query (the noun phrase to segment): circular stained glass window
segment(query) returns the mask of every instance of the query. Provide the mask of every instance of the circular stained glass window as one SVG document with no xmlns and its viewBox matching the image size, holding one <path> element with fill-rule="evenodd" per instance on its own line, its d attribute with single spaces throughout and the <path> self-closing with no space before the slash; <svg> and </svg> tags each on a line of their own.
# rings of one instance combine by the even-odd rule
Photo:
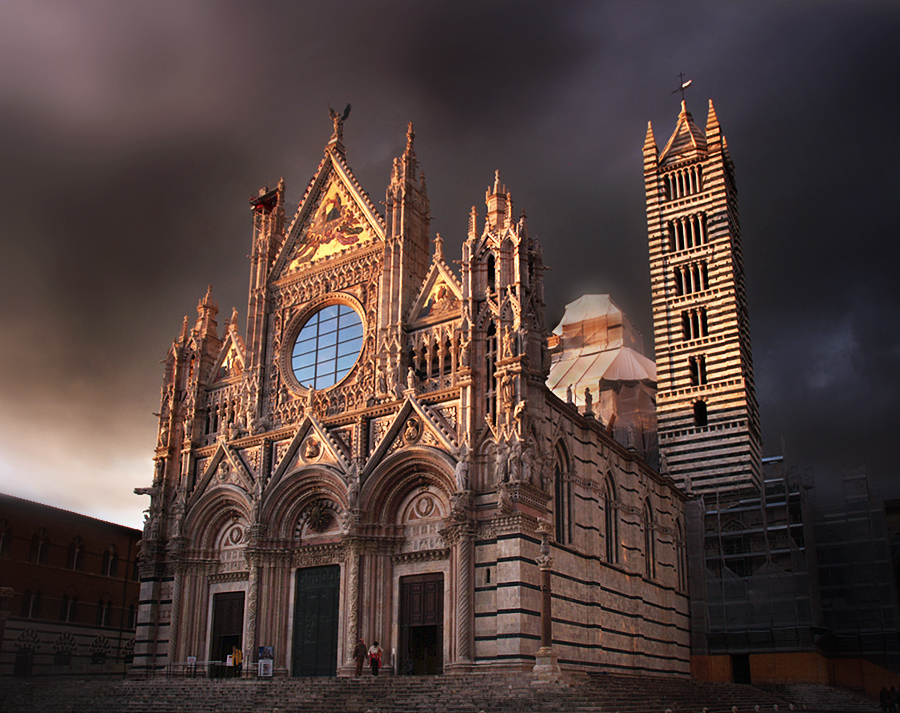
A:
<svg viewBox="0 0 900 713">
<path fill-rule="evenodd" d="M 359 314 L 351 307 L 341 304 L 334 304 L 319 310 L 305 323 L 298 335 L 293 348 L 291 365 L 296 378 L 303 387 L 319 390 L 328 388 L 340 382 L 350 371 L 356 362 L 361 351 L 363 338 L 363 326 Z"/>
</svg>

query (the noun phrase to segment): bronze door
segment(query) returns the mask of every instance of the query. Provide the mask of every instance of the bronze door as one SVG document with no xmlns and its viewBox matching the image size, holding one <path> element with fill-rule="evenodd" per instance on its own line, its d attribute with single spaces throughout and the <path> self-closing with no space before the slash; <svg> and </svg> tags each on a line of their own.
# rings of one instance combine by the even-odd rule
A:
<svg viewBox="0 0 900 713">
<path fill-rule="evenodd" d="M 231 654 L 233 647 L 241 648 L 243 627 L 244 609 L 244 592 L 229 592 L 214 595 L 213 604 L 213 622 L 211 642 L 210 660 L 224 662 L 227 656 Z"/>
<path fill-rule="evenodd" d="M 412 672 L 416 675 L 426 675 L 441 674 L 443 670 L 443 575 L 439 573 L 403 577 L 400 581 L 400 655 L 399 666 L 402 673 L 408 666 L 408 661 L 412 662 Z"/>
<path fill-rule="evenodd" d="M 338 565 L 298 569 L 295 605 L 292 676 L 332 676 L 336 674 L 337 658 L 340 569 Z"/>
</svg>

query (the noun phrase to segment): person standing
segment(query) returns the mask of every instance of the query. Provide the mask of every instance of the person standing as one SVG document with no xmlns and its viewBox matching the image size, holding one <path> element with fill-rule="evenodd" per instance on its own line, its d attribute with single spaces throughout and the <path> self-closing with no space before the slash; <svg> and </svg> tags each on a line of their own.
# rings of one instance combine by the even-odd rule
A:
<svg viewBox="0 0 900 713">
<path fill-rule="evenodd" d="M 362 638 L 360 638 L 354 649 L 353 654 L 356 663 L 355 676 L 360 676 L 367 653 L 367 648 Z"/>
<path fill-rule="evenodd" d="M 240 677 L 242 669 L 242 653 L 241 649 L 237 647 L 233 647 L 232 660 L 233 660 L 234 672 L 235 677 Z"/>
<path fill-rule="evenodd" d="M 379 645 L 377 641 L 374 641 L 372 645 L 368 650 L 369 660 L 373 676 L 378 676 L 378 671 L 381 666 L 383 650 Z"/>
</svg>

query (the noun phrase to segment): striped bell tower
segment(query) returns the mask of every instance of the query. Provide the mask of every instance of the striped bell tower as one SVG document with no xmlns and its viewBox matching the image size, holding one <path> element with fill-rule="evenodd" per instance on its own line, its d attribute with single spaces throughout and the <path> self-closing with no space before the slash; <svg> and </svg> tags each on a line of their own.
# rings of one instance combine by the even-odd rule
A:
<svg viewBox="0 0 900 713">
<path fill-rule="evenodd" d="M 657 403 L 661 471 L 671 476 L 683 488 L 697 493 L 758 487 L 761 482 L 761 447 L 758 407 L 755 395 L 736 188 L 731 158 L 711 100 L 705 132 L 698 129 L 683 100 L 675 129 L 661 153 L 649 124 L 643 149 L 658 390 Z"/>
</svg>

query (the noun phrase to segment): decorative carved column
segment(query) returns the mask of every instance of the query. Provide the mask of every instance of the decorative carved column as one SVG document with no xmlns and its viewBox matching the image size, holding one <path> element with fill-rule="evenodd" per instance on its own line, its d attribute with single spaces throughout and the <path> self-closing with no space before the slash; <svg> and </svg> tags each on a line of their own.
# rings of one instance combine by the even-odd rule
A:
<svg viewBox="0 0 900 713">
<path fill-rule="evenodd" d="M 256 661 L 257 637 L 257 626 L 259 575 L 261 556 L 255 546 L 261 535 L 262 526 L 258 524 L 251 526 L 250 540 L 245 555 L 249 568 L 247 596 L 247 603 L 243 641 L 243 658 L 244 662 L 242 676 L 247 677 L 255 676 L 256 672 L 251 670 L 250 663 Z"/>
<path fill-rule="evenodd" d="M 535 677 L 534 684 L 545 684 L 559 680 L 560 672 L 557 660 L 557 654 L 552 647 L 552 593 L 551 589 L 552 559 L 549 542 L 551 527 L 546 520 L 540 519 L 537 530 L 541 538 L 541 553 L 537 560 L 541 576 L 541 590 L 542 594 L 541 611 L 541 646 L 536 655 L 533 671 Z"/>
<path fill-rule="evenodd" d="M 176 554 L 173 567 L 172 598 L 170 619 L 168 637 L 169 642 L 168 646 L 167 655 L 168 663 L 173 664 L 178 663 L 179 627 L 182 596 L 182 589 L 184 585 L 184 573 L 186 566 Z"/>
<path fill-rule="evenodd" d="M 471 664 L 472 660 L 471 644 L 473 630 L 472 571 L 474 528 L 467 524 L 460 527 L 456 545 L 457 553 L 457 600 L 456 607 L 457 659 L 460 664 Z"/>
<path fill-rule="evenodd" d="M 348 608 L 347 621 L 347 643 L 345 659 L 345 665 L 349 671 L 355 671 L 355 661 L 353 657 L 353 651 L 359 638 L 359 580 L 360 546 L 358 542 L 351 539 L 348 543 L 347 565 L 348 577 L 347 604 Z"/>
</svg>

